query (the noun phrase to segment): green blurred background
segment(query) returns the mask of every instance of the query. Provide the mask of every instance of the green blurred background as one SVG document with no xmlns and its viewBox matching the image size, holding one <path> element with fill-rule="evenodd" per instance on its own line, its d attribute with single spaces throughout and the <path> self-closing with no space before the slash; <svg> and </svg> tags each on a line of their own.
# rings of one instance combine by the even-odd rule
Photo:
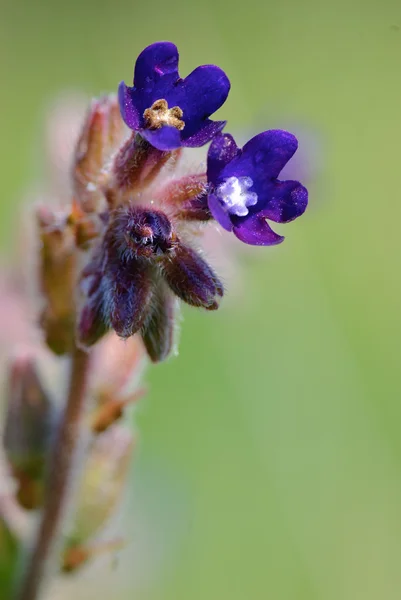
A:
<svg viewBox="0 0 401 600">
<path fill-rule="evenodd" d="M 310 208 L 304 218 L 279 230 L 288 236 L 283 246 L 237 257 L 238 280 L 222 310 L 213 315 L 185 308 L 179 357 L 148 371 L 150 395 L 141 405 L 136 419 L 141 440 L 123 522 L 136 549 L 129 547 L 117 567 L 106 560 L 100 575 L 93 569 L 82 575 L 81 587 L 66 581 L 51 596 L 84 600 L 109 598 L 151 600 L 315 600 L 397 599 L 401 597 L 401 387 L 400 365 L 401 151 L 401 5 L 394 0 L 339 0 L 335 2 L 303 0 L 229 2 L 222 0 L 153 2 L 72 0 L 1 0 L 0 41 L 2 92 L 0 99 L 1 228 L 4 253 L 11 245 L 18 203 L 37 174 L 43 144 L 40 133 L 48 103 L 65 90 L 78 90 L 90 95 L 115 89 L 120 79 L 131 80 L 135 57 L 147 44 L 164 38 L 176 42 L 181 52 L 181 75 L 199 64 L 214 62 L 226 70 L 232 82 L 232 93 L 220 114 L 228 118 L 231 132 L 300 125 L 306 136 L 300 151 L 310 163 Z"/>
</svg>

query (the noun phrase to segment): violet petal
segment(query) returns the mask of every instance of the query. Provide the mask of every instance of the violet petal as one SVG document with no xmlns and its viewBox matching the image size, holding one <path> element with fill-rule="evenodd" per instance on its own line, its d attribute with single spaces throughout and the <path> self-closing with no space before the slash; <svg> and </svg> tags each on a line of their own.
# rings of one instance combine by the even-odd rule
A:
<svg viewBox="0 0 401 600">
<path fill-rule="evenodd" d="M 179 82 L 176 89 L 176 103 L 183 111 L 183 119 L 185 123 L 185 127 L 182 133 L 182 138 L 187 139 L 196 133 L 204 124 L 206 119 L 223 105 L 228 95 L 230 88 L 230 82 L 223 70 L 216 66 L 212 65 L 204 65 L 197 68 L 188 75 L 184 80 Z"/>
<path fill-rule="evenodd" d="M 264 218 L 259 216 L 258 213 L 247 218 L 239 220 L 239 222 L 234 227 L 233 231 L 237 238 L 247 244 L 261 246 L 267 246 L 279 244 L 284 240 L 284 237 L 277 234 L 272 230 Z"/>
<path fill-rule="evenodd" d="M 233 231 L 233 225 L 229 215 L 223 207 L 221 201 L 217 198 L 215 194 L 210 194 L 208 198 L 208 205 L 213 217 L 222 227 L 228 231 Z"/>
<path fill-rule="evenodd" d="M 204 145 L 223 129 L 225 121 L 213 122 L 207 118 L 218 109 L 226 100 L 230 87 L 230 83 L 225 73 L 219 67 L 212 65 L 199 66 L 185 79 L 180 79 L 178 71 L 178 52 L 176 46 L 169 42 L 160 42 L 147 47 L 138 57 L 135 68 L 134 85 L 130 88 L 121 83 L 119 91 L 119 99 L 123 120 L 132 129 L 138 131 L 160 150 L 171 150 L 180 146 L 197 147 Z M 158 100 L 166 100 L 169 109 L 178 106 L 183 112 L 184 128 L 173 136 L 171 132 L 167 134 L 162 133 L 166 125 L 159 130 L 146 133 L 147 129 L 143 114 Z"/>
<path fill-rule="evenodd" d="M 230 162 L 220 175 L 220 178 L 225 179 L 232 176 L 238 177 L 247 176 L 260 185 L 264 182 L 278 178 L 280 172 L 296 151 L 298 144 L 297 139 L 291 133 L 280 130 L 271 130 L 262 133 L 254 137 L 243 147 L 242 152 L 239 156 Z"/>
<path fill-rule="evenodd" d="M 138 130 L 140 126 L 142 118 L 142 115 L 139 114 L 135 105 L 133 99 L 130 88 L 123 82 L 121 82 L 118 89 L 118 95 L 120 110 L 122 118 L 128 127 L 133 130 Z"/>
<path fill-rule="evenodd" d="M 173 83 L 179 79 L 178 68 L 178 64 L 179 56 L 177 47 L 172 42 L 158 42 L 148 46 L 142 51 L 138 57 L 135 65 L 134 82 L 134 88 L 148 90 L 154 87 L 161 78 L 166 78 Z"/>
<path fill-rule="evenodd" d="M 217 135 L 213 140 L 210 146 L 207 157 L 207 171 L 208 181 L 213 184 L 215 184 L 220 173 L 226 165 L 242 152 L 238 147 L 232 135 L 228 134 Z"/>
<path fill-rule="evenodd" d="M 200 129 L 188 137 L 184 137 L 185 131 L 185 127 L 182 133 L 182 146 L 187 147 L 200 147 L 204 145 L 214 138 L 214 136 L 221 132 L 221 130 L 226 126 L 226 121 L 213 121 L 209 119 L 204 119 L 200 124 Z"/>
<path fill-rule="evenodd" d="M 296 181 L 287 181 L 283 182 L 277 182 L 272 186 L 271 193 L 271 197 L 265 207 L 258 214 L 275 222 L 282 223 L 286 223 L 291 221 L 303 214 L 307 206 L 308 200 L 308 193 L 305 187 L 304 187 Z"/>
<path fill-rule="evenodd" d="M 180 131 L 173 127 L 166 125 L 156 130 L 142 129 L 140 134 L 154 147 L 159 150 L 164 151 L 168 151 L 176 149 L 181 146 L 181 140 Z"/>
</svg>

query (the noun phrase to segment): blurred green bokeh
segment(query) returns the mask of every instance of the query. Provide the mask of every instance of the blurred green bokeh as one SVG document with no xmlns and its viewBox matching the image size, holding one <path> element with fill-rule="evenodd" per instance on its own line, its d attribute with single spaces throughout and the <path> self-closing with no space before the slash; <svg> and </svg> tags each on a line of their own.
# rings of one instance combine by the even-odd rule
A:
<svg viewBox="0 0 401 600">
<path fill-rule="evenodd" d="M 320 170 L 310 183 L 310 208 L 304 218 L 279 230 L 288 236 L 282 247 L 255 251 L 239 258 L 238 283 L 225 307 L 215 315 L 185 309 L 179 357 L 149 371 L 150 397 L 141 404 L 137 420 L 141 441 L 133 479 L 135 512 L 145 511 L 154 538 L 132 526 L 138 549 L 131 570 L 103 568 L 104 581 L 88 572 L 81 590 L 74 587 L 74 599 L 206 600 L 357 600 L 398 599 L 401 595 L 401 378 L 400 374 L 401 238 L 401 5 L 394 0 L 304 0 L 229 2 L 222 0 L 154 2 L 74 0 L 1 0 L 0 41 L 2 92 L 0 99 L 1 228 L 4 252 L 11 248 L 18 201 L 39 175 L 43 143 L 40 133 L 47 104 L 65 90 L 81 90 L 89 95 L 115 89 L 121 78 L 130 81 L 135 56 L 145 45 L 164 38 L 176 42 L 181 52 L 181 74 L 185 74 L 199 64 L 214 62 L 226 70 L 232 81 L 231 95 L 222 111 L 233 131 L 299 126 L 313 138 L 314 154 L 308 148 L 308 134 L 302 152 L 318 162 Z M 148 575 L 140 578 L 145 553 Z"/>
</svg>

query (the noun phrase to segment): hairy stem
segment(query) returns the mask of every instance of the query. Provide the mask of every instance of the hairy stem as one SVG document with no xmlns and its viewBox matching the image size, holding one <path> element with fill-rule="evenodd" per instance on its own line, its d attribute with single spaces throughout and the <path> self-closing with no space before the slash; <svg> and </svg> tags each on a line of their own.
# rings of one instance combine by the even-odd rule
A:
<svg viewBox="0 0 401 600">
<path fill-rule="evenodd" d="M 25 572 L 22 577 L 21 585 L 16 594 L 15 600 L 38 600 L 41 586 L 45 577 L 48 563 L 53 554 L 53 549 L 57 544 L 75 464 L 75 457 L 79 447 L 80 434 L 82 425 L 88 379 L 89 355 L 76 347 L 71 358 L 71 369 L 69 389 L 64 414 L 61 420 L 60 426 L 50 461 L 50 469 L 48 478 L 42 515 L 36 539 L 29 557 Z"/>
</svg>

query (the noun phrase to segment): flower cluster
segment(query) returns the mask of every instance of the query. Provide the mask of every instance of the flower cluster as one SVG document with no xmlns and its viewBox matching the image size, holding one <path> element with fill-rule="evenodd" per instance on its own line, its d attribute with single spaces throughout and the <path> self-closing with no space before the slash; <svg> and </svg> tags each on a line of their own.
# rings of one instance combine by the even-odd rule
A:
<svg viewBox="0 0 401 600">
<path fill-rule="evenodd" d="M 15 489 L 0 493 L 0 537 L 6 540 L 4 556 L 0 556 L 0 572 L 14 577 L 21 549 L 33 545 L 27 542 L 28 528 L 19 525 L 21 515 L 43 508 L 37 538 L 22 578 L 21 598 L 37 596 L 42 572 L 62 520 L 70 485 L 75 478 L 77 493 L 66 538 L 60 543 L 59 568 L 71 573 L 101 551 L 118 547 L 120 542 L 97 539 L 116 510 L 127 478 L 135 437 L 124 422 L 127 407 L 144 394 L 139 385 L 145 357 L 156 363 L 166 359 L 174 347 L 179 301 L 211 311 L 218 308 L 225 290 L 221 281 L 196 246 L 199 230 L 214 221 L 245 244 L 264 246 L 280 243 L 284 238 L 273 231 L 266 220 L 284 224 L 300 216 L 307 207 L 307 191 L 298 181 L 279 181 L 280 173 L 297 149 L 297 139 L 287 131 L 273 130 L 257 134 L 241 150 L 231 135 L 223 132 L 226 122 L 209 118 L 225 103 L 231 84 L 222 69 L 212 65 L 200 66 L 184 79 L 179 78 L 177 47 L 165 41 L 147 47 L 137 59 L 132 88 L 121 82 L 118 94 L 92 100 L 72 156 L 68 190 L 63 172 L 59 202 L 36 207 L 37 243 L 36 286 L 40 296 L 39 331 L 26 321 L 32 307 L 24 300 L 19 280 L 4 294 L 2 315 L 8 320 L 0 331 L 14 333 L 6 343 L 20 342 L 7 367 L 4 420 L 1 442 L 5 460 L 0 459 L 0 489 L 5 488 L 1 471 L 4 465 L 15 480 Z M 209 144 L 205 170 L 185 171 L 182 166 L 185 151 Z M 68 386 L 63 371 L 61 355 L 69 357 L 70 369 Z M 79 437 L 88 439 L 79 462 L 76 458 Z M 65 410 L 56 400 L 65 386 Z M 0 362 L 5 350 L 0 334 Z M 78 461 L 82 468 L 77 477 Z"/>
<path fill-rule="evenodd" d="M 83 300 L 78 326 L 78 340 L 85 347 L 91 346 L 111 328 L 123 339 L 140 332 L 150 358 L 156 362 L 164 359 L 173 348 L 175 315 L 177 309 L 175 296 L 191 305 L 213 310 L 218 308 L 224 286 L 193 245 L 195 225 L 214 220 L 244 243 L 254 245 L 274 245 L 284 240 L 271 229 L 266 219 L 284 224 L 301 215 L 307 207 L 307 191 L 298 181 L 278 181 L 279 173 L 297 150 L 297 140 L 292 134 L 279 130 L 267 131 L 255 136 L 240 150 L 231 135 L 221 133 L 227 122 L 210 120 L 210 116 L 224 104 L 230 89 L 229 79 L 219 67 L 212 65 L 200 66 L 184 79 L 179 76 L 177 47 L 169 42 L 159 42 L 146 47 L 136 61 L 133 86 L 129 87 L 123 82 L 119 85 L 118 103 L 122 119 L 132 132 L 121 146 L 122 123 L 116 113 L 114 99 L 106 98 L 93 104 L 79 146 L 80 151 L 75 166 L 75 191 L 78 202 L 85 213 L 95 213 L 98 217 L 98 234 L 90 258 L 83 271 L 81 281 Z M 206 172 L 174 176 L 184 149 L 203 146 L 210 142 Z M 108 146 L 120 148 L 109 154 Z"/>
</svg>

